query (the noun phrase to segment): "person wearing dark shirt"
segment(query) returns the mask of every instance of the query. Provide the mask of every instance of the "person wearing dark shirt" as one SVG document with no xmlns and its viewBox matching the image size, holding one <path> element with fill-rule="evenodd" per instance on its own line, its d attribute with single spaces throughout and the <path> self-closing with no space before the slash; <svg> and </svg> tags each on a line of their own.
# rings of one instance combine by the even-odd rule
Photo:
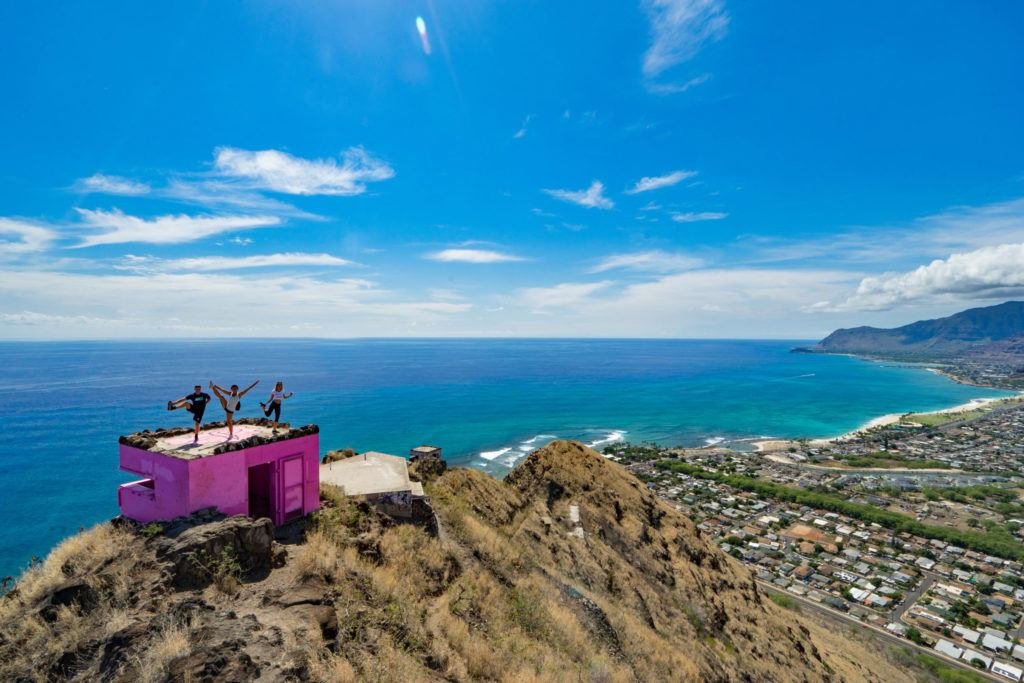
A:
<svg viewBox="0 0 1024 683">
<path fill-rule="evenodd" d="M 194 425 L 194 439 L 193 443 L 198 443 L 202 420 L 207 405 L 211 399 L 210 395 L 202 391 L 201 385 L 195 385 L 193 393 L 177 400 L 168 402 L 167 407 L 169 411 L 184 408 L 193 415 Z"/>
</svg>

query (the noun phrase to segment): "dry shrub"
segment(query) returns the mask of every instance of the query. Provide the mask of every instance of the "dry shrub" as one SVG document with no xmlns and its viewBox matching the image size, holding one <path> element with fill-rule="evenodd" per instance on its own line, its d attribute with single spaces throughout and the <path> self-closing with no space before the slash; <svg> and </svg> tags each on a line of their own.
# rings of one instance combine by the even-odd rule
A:
<svg viewBox="0 0 1024 683">
<path fill-rule="evenodd" d="M 102 623 L 104 637 L 108 637 L 126 628 L 136 621 L 135 612 L 130 610 L 120 609 L 115 609 L 108 612 L 104 617 Z"/>
<path fill-rule="evenodd" d="M 296 575 L 299 579 L 305 579 L 313 577 L 322 577 L 330 580 L 335 574 L 338 567 L 339 557 L 338 548 L 335 542 L 322 530 L 315 530 L 307 534 L 305 542 L 298 550 L 293 561 Z"/>
<path fill-rule="evenodd" d="M 133 562 L 107 562 L 124 554 L 134 538 L 130 531 L 105 523 L 70 537 L 55 547 L 44 561 L 27 569 L 19 579 L 13 592 L 0 600 L 0 680 L 23 679 L 36 679 L 44 675 L 47 667 L 66 653 L 71 651 L 117 624 L 124 624 L 124 615 L 117 616 L 116 609 L 128 605 L 130 594 L 129 577 L 133 567 Z M 77 607 L 63 606 L 57 609 L 51 622 L 43 621 L 36 612 L 36 605 L 72 575 L 82 577 L 96 588 L 100 602 L 84 617 Z M 96 569 L 105 565 L 102 578 L 96 575 Z"/>
<path fill-rule="evenodd" d="M 362 651 L 356 663 L 363 679 L 370 681 L 405 683 L 412 681 L 421 681 L 436 677 L 401 646 L 397 646 L 391 638 L 385 635 L 377 643 L 376 653 L 366 650 Z"/>
<path fill-rule="evenodd" d="M 310 645 L 306 648 L 304 653 L 306 669 L 310 680 L 316 683 L 355 683 L 357 675 L 350 663 L 344 658 L 331 653 L 321 648 L 316 648 Z"/>
<path fill-rule="evenodd" d="M 430 536 L 420 527 L 403 525 L 385 532 L 381 540 L 381 549 L 384 562 L 393 572 L 402 577 L 406 591 L 415 594 L 419 597 L 437 595 L 445 589 L 459 570 L 458 563 L 443 542 Z"/>
<path fill-rule="evenodd" d="M 190 624 L 186 623 L 169 624 L 157 631 L 147 649 L 142 653 L 139 663 L 139 674 L 143 680 L 155 682 L 165 680 L 170 664 L 175 660 L 190 654 L 192 649 L 192 644 L 190 636 Z"/>
<path fill-rule="evenodd" d="M 43 562 L 27 569 L 18 580 L 16 586 L 21 602 L 27 604 L 34 603 L 68 577 L 77 573 L 84 573 L 122 554 L 133 537 L 130 531 L 115 527 L 109 523 L 102 523 L 68 538 L 56 546 Z"/>
<path fill-rule="evenodd" d="M 506 576 L 513 576 L 522 571 L 524 564 L 523 556 L 514 549 L 514 544 L 487 525 L 470 515 L 462 517 L 461 529 L 468 544 L 478 552 L 490 569 Z"/>
<path fill-rule="evenodd" d="M 593 639 L 582 625 L 573 611 L 566 606 L 549 600 L 545 600 L 545 606 L 551 626 L 552 644 L 557 647 L 568 656 L 577 661 L 584 661 L 589 658 L 594 651 Z"/>
</svg>

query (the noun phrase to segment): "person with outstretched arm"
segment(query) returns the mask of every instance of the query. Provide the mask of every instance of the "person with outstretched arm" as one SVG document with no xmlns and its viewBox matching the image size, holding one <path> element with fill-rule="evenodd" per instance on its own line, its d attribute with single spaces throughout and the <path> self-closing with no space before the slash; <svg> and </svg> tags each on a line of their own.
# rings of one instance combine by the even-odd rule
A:
<svg viewBox="0 0 1024 683">
<path fill-rule="evenodd" d="M 232 384 L 229 391 L 218 385 L 211 380 L 209 386 L 219 400 L 226 414 L 226 422 L 229 432 L 228 440 L 233 440 L 234 413 L 240 409 L 241 405 L 241 398 L 259 383 L 258 379 L 244 389 L 240 391 L 237 384 Z"/>
<path fill-rule="evenodd" d="M 278 381 L 266 402 L 260 402 L 261 407 L 268 418 L 273 414 L 274 420 L 273 430 L 275 434 L 279 426 L 281 410 L 281 405 L 284 400 L 293 396 L 293 393 L 284 391 L 283 386 L 283 382 Z"/>
<path fill-rule="evenodd" d="M 202 391 L 201 385 L 195 385 L 193 393 L 177 400 L 168 402 L 167 407 L 169 411 L 175 410 L 181 408 L 186 408 L 188 412 L 192 413 L 194 422 L 194 439 L 193 443 L 198 443 L 202 420 L 207 405 L 212 397 L 208 394 Z"/>
</svg>

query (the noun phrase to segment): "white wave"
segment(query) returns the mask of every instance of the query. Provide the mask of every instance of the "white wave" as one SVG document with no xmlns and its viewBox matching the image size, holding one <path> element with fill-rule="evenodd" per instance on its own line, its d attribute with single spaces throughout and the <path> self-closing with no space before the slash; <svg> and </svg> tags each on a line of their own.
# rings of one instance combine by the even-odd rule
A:
<svg viewBox="0 0 1024 683">
<path fill-rule="evenodd" d="M 707 445 L 712 446 L 719 444 L 725 441 L 725 437 L 711 437 L 703 439 Z"/>
<path fill-rule="evenodd" d="M 595 448 L 624 440 L 625 435 L 627 432 L 623 430 L 613 430 L 604 438 L 598 439 L 586 445 L 590 448 Z"/>
<path fill-rule="evenodd" d="M 507 453 L 511 450 L 511 447 L 507 447 L 494 451 L 486 451 L 479 454 L 481 458 L 488 460 L 494 460 L 499 457 Z"/>
<path fill-rule="evenodd" d="M 513 446 L 508 446 L 492 451 L 486 451 L 479 454 L 481 458 L 492 461 L 502 458 L 500 464 L 511 467 L 528 454 L 538 448 L 541 442 L 549 442 L 558 438 L 556 435 L 548 434 L 538 434 L 530 438 L 522 441 Z"/>
</svg>

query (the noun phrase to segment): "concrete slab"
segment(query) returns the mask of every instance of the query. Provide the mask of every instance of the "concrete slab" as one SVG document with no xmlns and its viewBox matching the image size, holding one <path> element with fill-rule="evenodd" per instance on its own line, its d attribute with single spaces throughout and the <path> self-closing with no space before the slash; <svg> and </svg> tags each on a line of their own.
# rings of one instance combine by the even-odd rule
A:
<svg viewBox="0 0 1024 683">
<path fill-rule="evenodd" d="M 409 479 L 407 461 L 402 457 L 371 451 L 343 460 L 320 465 L 320 482 L 343 487 L 347 495 L 369 495 L 413 490 L 412 483 Z"/>
<path fill-rule="evenodd" d="M 193 433 L 181 434 L 159 438 L 148 450 L 165 454 L 184 459 L 192 459 L 204 457 L 213 453 L 214 449 L 228 443 L 228 431 L 226 427 L 201 429 L 198 443 L 193 442 L 194 437 Z M 269 437 L 274 436 L 271 428 L 259 425 L 247 425 L 237 424 L 234 429 L 234 437 L 233 442 L 241 441 L 252 436 Z"/>
</svg>

